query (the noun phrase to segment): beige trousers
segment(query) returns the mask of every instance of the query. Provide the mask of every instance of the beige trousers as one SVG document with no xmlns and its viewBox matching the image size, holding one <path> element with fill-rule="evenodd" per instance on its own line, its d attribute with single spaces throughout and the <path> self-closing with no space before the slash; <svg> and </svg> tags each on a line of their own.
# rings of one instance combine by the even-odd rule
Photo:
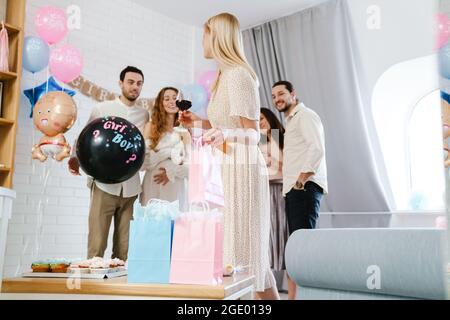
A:
<svg viewBox="0 0 450 320">
<path fill-rule="evenodd" d="M 127 260 L 129 237 L 129 226 L 132 219 L 134 202 L 137 198 L 137 196 L 126 198 L 109 194 L 99 189 L 93 182 L 91 193 L 91 201 L 89 217 L 88 252 L 88 258 L 97 257 L 103 257 L 107 246 L 109 231 L 112 219 L 114 218 L 114 226 L 113 243 L 112 258 L 118 258 L 125 261 Z"/>
</svg>

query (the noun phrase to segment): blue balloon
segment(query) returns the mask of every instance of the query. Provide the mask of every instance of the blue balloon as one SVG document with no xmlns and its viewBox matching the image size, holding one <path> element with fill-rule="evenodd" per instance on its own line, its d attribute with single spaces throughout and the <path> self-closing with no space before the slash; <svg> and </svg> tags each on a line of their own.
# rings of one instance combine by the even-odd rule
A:
<svg viewBox="0 0 450 320">
<path fill-rule="evenodd" d="M 441 98 L 441 99 L 445 101 L 449 104 L 450 104 L 450 95 L 447 93 L 443 91 L 440 92 Z"/>
<path fill-rule="evenodd" d="M 201 118 L 201 119 L 206 120 L 208 119 L 207 108 L 207 107 L 194 111 L 191 111 L 194 113 Z"/>
<path fill-rule="evenodd" d="M 447 45 L 440 49 L 439 52 L 439 64 L 440 72 L 441 76 L 445 78 L 450 79 L 450 44 L 447 44 Z"/>
<path fill-rule="evenodd" d="M 206 111 L 208 104 L 208 94 L 206 90 L 203 86 L 196 84 L 189 84 L 181 88 L 181 91 L 185 100 L 188 100 L 192 102 L 192 108 L 189 110 L 203 118 L 206 118 Z"/>
<path fill-rule="evenodd" d="M 49 62 L 49 58 L 50 50 L 48 45 L 45 41 L 38 37 L 26 37 L 24 41 L 23 56 L 23 68 L 33 73 L 40 71 L 47 67 Z"/>
<path fill-rule="evenodd" d="M 424 210 L 427 206 L 427 199 L 426 195 L 421 192 L 415 191 L 414 191 L 410 194 L 409 205 L 412 210 Z"/>
<path fill-rule="evenodd" d="M 39 100 L 42 96 L 49 92 L 56 91 L 63 91 L 73 97 L 76 93 L 75 91 L 63 88 L 57 83 L 53 77 L 50 77 L 47 82 L 45 82 L 35 88 L 31 88 L 23 91 L 24 95 L 29 99 L 31 105 L 31 109 L 30 118 L 32 118 L 33 114 L 33 110 L 35 105 Z"/>
</svg>

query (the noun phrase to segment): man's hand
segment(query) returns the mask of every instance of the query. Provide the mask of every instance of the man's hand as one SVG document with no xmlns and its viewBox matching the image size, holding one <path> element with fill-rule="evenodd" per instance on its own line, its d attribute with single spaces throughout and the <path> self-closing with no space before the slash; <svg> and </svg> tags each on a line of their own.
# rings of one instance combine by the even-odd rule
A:
<svg viewBox="0 0 450 320">
<path fill-rule="evenodd" d="M 70 173 L 75 176 L 80 176 L 80 171 L 79 173 L 80 165 L 78 159 L 75 157 L 73 157 L 69 159 L 68 164 Z"/>
<path fill-rule="evenodd" d="M 164 186 L 169 182 L 169 178 L 168 177 L 165 169 L 164 168 L 160 168 L 159 171 L 160 173 L 154 176 L 154 182 L 158 183 L 156 184 L 161 184 Z"/>
<path fill-rule="evenodd" d="M 304 186 L 305 186 L 305 183 L 308 182 L 309 178 L 310 178 L 315 174 L 311 172 L 305 172 L 307 173 L 302 172 L 300 175 L 300 177 L 296 180 L 299 182 Z"/>
</svg>

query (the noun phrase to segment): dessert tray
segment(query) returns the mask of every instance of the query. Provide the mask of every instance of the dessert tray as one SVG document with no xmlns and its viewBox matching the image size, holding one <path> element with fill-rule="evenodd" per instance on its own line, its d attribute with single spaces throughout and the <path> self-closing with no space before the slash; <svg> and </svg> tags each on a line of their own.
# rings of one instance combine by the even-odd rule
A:
<svg viewBox="0 0 450 320">
<path fill-rule="evenodd" d="M 119 259 L 105 259 L 98 257 L 94 257 L 94 258 L 86 260 L 74 262 L 70 262 L 66 259 L 51 259 L 34 261 L 31 266 L 31 270 L 22 274 L 22 277 L 39 278 L 74 278 L 97 279 L 115 278 L 127 275 L 127 270 L 125 266 L 125 262 Z"/>
<path fill-rule="evenodd" d="M 127 274 L 127 270 L 121 266 L 117 268 L 99 269 L 79 269 L 69 268 L 67 273 L 41 272 L 27 272 L 22 274 L 22 277 L 29 278 L 70 278 L 93 279 L 103 279 L 114 278 L 128 275 Z"/>
</svg>

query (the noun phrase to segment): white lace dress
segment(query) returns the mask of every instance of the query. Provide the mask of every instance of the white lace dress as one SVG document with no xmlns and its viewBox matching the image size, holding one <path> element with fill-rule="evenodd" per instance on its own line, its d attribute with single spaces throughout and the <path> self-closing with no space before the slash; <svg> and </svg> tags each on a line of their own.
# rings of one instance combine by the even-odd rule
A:
<svg viewBox="0 0 450 320">
<path fill-rule="evenodd" d="M 266 164 L 258 145 L 249 146 L 242 143 L 229 143 L 222 168 L 225 201 L 224 216 L 224 264 L 230 263 L 236 266 L 246 267 L 249 272 L 254 275 L 256 279 L 255 283 L 256 291 L 262 291 L 276 285 L 269 263 L 270 206 L 270 197 L 268 176 Z M 256 83 L 247 70 L 241 66 L 223 70 L 218 88 L 211 101 L 208 108 L 208 117 L 213 128 L 228 129 L 234 129 L 243 128 L 240 117 L 259 121 L 260 111 L 259 95 Z"/>
</svg>

